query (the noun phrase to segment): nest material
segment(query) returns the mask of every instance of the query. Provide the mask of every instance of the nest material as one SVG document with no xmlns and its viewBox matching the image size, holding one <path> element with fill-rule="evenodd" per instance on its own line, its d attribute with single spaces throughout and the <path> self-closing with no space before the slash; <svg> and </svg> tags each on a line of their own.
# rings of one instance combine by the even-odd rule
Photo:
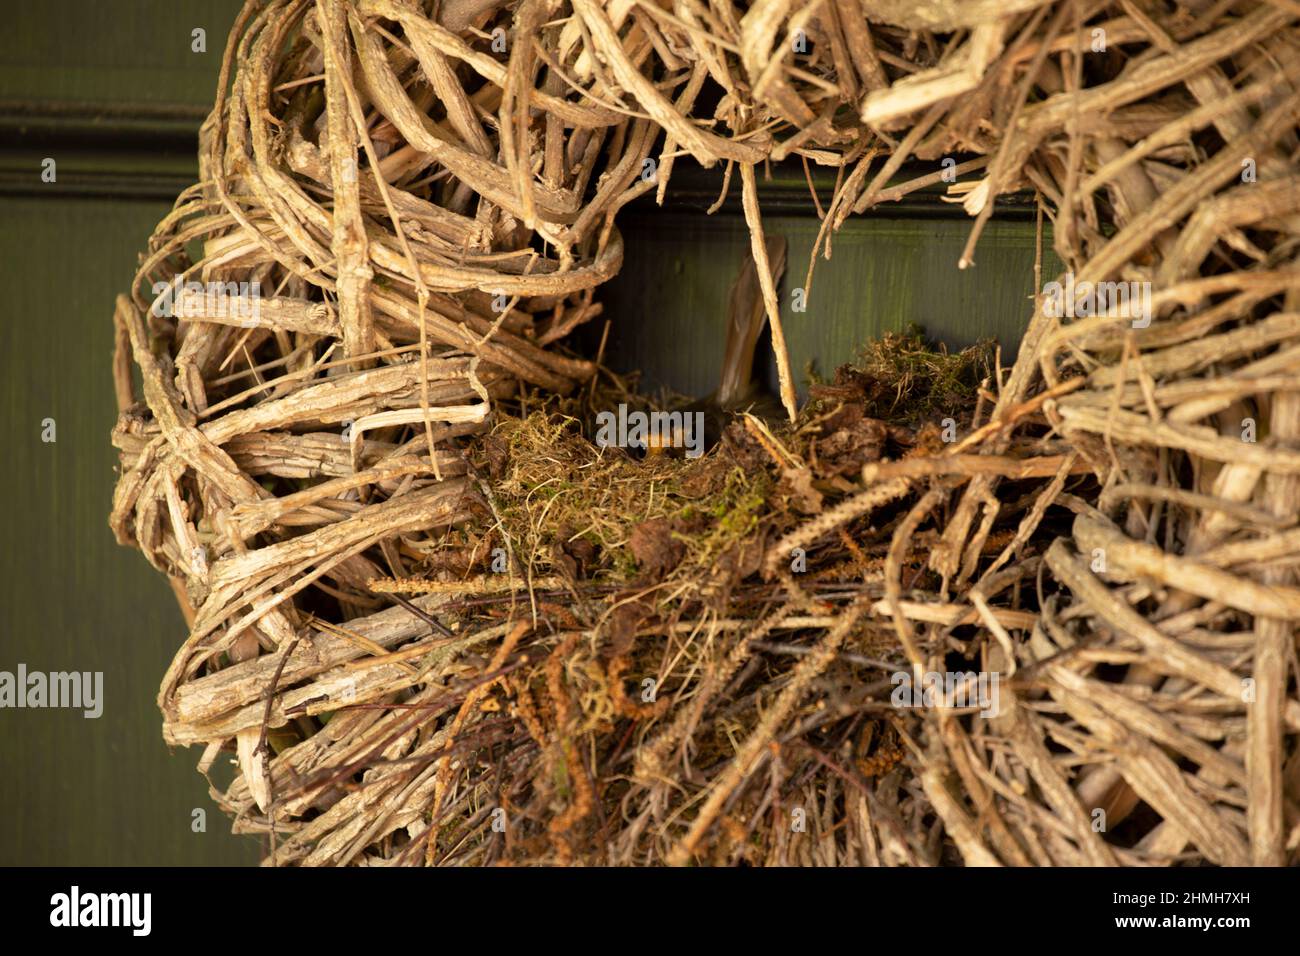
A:
<svg viewBox="0 0 1300 956">
<path fill-rule="evenodd" d="M 964 2 L 456 2 L 276 0 L 248 4 L 230 34 L 215 109 L 201 134 L 201 178 L 160 225 L 116 317 L 121 470 L 111 526 L 172 580 L 191 625 L 159 692 L 167 741 L 205 746 L 202 771 L 231 751 L 239 773 L 215 798 L 282 863 L 717 862 L 855 864 L 1285 864 L 1298 858 L 1300 705 L 1295 688 L 1300 450 L 1297 126 L 1300 31 L 1292 3 Z M 785 429 L 742 418 L 705 460 L 632 462 L 581 437 L 597 365 L 556 345 L 601 310 L 592 293 L 621 263 L 617 209 L 650 190 L 662 195 L 681 156 L 738 169 L 756 260 L 766 266 L 754 166 L 794 156 L 839 170 L 821 241 L 848 216 L 942 180 L 939 160 L 953 154 L 972 228 L 965 267 L 999 194 L 1032 186 L 1074 280 L 1151 283 L 1150 326 L 1117 311 L 1061 319 L 1039 297 L 1010 370 L 996 369 L 967 408 L 954 410 L 958 441 L 889 420 L 892 382 L 879 368 L 847 370 Z M 1001 674 L 1000 714 L 890 706 L 895 674 L 958 671 Z M 158 289 L 175 280 L 258 284 L 265 293 L 251 316 L 228 294 L 178 293 L 159 311 Z M 764 282 L 784 399 L 793 417 L 793 388 L 772 282 Z M 934 162 L 935 173 L 890 186 L 906 159 Z"/>
</svg>

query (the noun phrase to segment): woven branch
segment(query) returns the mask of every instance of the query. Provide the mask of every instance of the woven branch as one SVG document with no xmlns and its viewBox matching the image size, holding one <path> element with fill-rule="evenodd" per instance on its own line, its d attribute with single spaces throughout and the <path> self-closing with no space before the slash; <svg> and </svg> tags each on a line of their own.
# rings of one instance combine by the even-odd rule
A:
<svg viewBox="0 0 1300 956">
<path fill-rule="evenodd" d="M 268 835 L 268 863 L 371 865 L 498 862 L 1064 865 L 1293 864 L 1300 860 L 1299 702 L 1295 680 L 1300 502 L 1299 29 L 1295 4 L 895 0 L 462 0 L 433 5 L 412 0 L 256 0 L 232 28 L 213 110 L 201 133 L 201 177 L 159 225 L 116 312 L 120 471 L 110 525 L 172 581 L 190 627 L 159 691 L 166 740 L 234 756 L 236 781 L 213 796 L 242 830 Z M 909 455 L 879 460 L 902 427 L 872 419 L 848 383 L 825 387 L 816 409 L 797 410 L 772 275 L 759 271 L 791 428 L 737 428 L 696 472 L 674 461 L 627 462 L 550 423 L 546 445 L 525 444 L 528 404 L 596 389 L 597 361 L 564 351 L 564 338 L 602 313 L 593 293 L 621 268 L 620 208 L 654 190 L 661 202 L 681 161 L 739 169 L 753 248 L 766 267 L 755 167 L 792 156 L 838 173 L 816 253 L 847 216 L 947 180 L 941 170 L 896 183 L 902 164 L 966 154 L 949 191 L 974 218 L 964 268 L 1001 193 L 1035 189 L 1077 297 L 1037 297 L 1014 366 L 991 375 L 958 444 L 908 432 Z M 996 717 L 944 697 L 909 710 L 890 706 L 898 675 L 948 671 L 952 651 L 1002 680 Z M 690 518 L 664 501 L 698 477 L 745 519 Z M 605 501 L 566 526 L 542 468 Z M 1147 315 L 1084 299 L 1097 283 L 1146 289 Z M 612 573 L 630 549 L 639 578 Z M 797 549 L 810 573 L 785 570 Z"/>
</svg>

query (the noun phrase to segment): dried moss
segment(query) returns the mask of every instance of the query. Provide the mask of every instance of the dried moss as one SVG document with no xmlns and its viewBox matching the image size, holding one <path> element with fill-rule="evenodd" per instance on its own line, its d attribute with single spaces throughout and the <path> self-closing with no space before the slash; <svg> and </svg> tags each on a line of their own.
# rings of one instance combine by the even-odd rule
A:
<svg viewBox="0 0 1300 956">
<path fill-rule="evenodd" d="M 996 346 L 993 340 L 983 340 L 955 353 L 949 352 L 945 345 L 928 340 L 920 326 L 912 324 L 903 332 L 889 333 L 864 345 L 858 362 L 839 370 L 836 376 L 865 376 L 879 387 L 872 389 L 868 415 L 898 423 L 917 425 L 949 417 L 959 420 L 969 415 L 975 404 L 977 388 L 992 375 Z"/>
<path fill-rule="evenodd" d="M 526 571 L 536 575 L 575 570 L 565 553 L 590 552 L 580 571 L 586 580 L 618 585 L 674 569 L 683 578 L 708 576 L 722 557 L 733 554 L 765 526 L 778 531 L 794 520 L 800 496 L 817 492 L 792 488 L 765 450 L 733 423 L 730 442 L 697 460 L 660 456 L 642 458 L 618 448 L 600 449 L 591 440 L 595 410 L 623 403 L 634 409 L 653 410 L 652 401 L 615 383 L 594 394 L 529 400 L 523 418 L 501 413 L 490 436 L 478 443 L 477 464 L 494 482 L 497 546 L 508 544 L 512 553 L 534 555 Z M 813 386 L 813 398 L 795 424 L 768 423 L 778 441 L 800 458 L 818 441 L 822 458 L 841 446 L 848 465 L 839 462 L 838 471 L 852 473 L 887 450 L 898 453 L 910 446 L 909 425 L 931 424 L 947 416 L 963 421 L 974 407 L 978 385 L 991 374 L 993 344 L 983 343 L 955 353 L 930 343 L 916 327 L 866 344 L 858 361 L 838 368 L 833 386 Z M 828 441 L 824 426 L 829 412 L 847 407 L 857 411 L 836 427 L 845 442 Z M 868 425 L 885 437 L 875 442 L 860 439 Z"/>
</svg>

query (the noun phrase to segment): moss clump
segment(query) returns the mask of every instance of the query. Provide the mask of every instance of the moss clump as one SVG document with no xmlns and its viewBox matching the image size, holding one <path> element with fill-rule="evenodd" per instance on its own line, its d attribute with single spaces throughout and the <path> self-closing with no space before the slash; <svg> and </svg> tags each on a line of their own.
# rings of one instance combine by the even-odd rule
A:
<svg viewBox="0 0 1300 956">
<path fill-rule="evenodd" d="M 992 340 L 983 340 L 961 351 L 950 353 L 944 345 L 928 340 L 920 326 L 911 323 L 904 332 L 890 333 L 863 346 L 860 363 L 840 368 L 836 374 L 836 384 L 865 379 L 869 387 L 866 391 L 871 400 L 866 413 L 896 424 L 917 425 L 948 416 L 961 421 L 974 406 L 978 387 L 992 376 L 996 346 Z"/>
<path fill-rule="evenodd" d="M 766 529 L 776 534 L 815 508 L 823 493 L 841 494 L 865 462 L 905 453 L 914 443 L 914 428 L 947 418 L 968 419 L 981 383 L 990 376 L 995 351 L 988 341 L 953 354 L 928 342 L 918 327 L 866 344 L 859 362 L 839 367 L 832 382 L 812 385 L 812 399 L 796 424 L 770 423 L 770 439 L 756 439 L 738 418 L 729 425 L 721 447 L 696 460 L 660 455 L 640 458 L 619 449 L 601 449 L 592 442 L 593 409 L 617 405 L 644 406 L 645 399 L 622 390 L 532 402 L 523 418 L 501 414 L 493 430 L 472 452 L 480 473 L 491 479 L 495 498 L 490 547 L 503 546 L 529 563 L 523 570 L 534 576 L 558 573 L 595 584 L 621 586 L 647 577 L 704 579 L 724 570 L 744 575 L 750 564 L 737 556 Z"/>
<path fill-rule="evenodd" d="M 666 571 L 681 564 L 704 565 L 755 530 L 773 483 L 767 473 L 750 474 L 714 456 L 694 461 L 663 456 L 639 459 L 617 449 L 600 449 L 583 436 L 577 419 L 542 408 L 523 418 L 501 417 L 486 444 L 481 463 L 494 478 L 495 518 L 517 554 L 535 555 L 534 572 L 547 574 L 568 563 L 563 556 L 580 559 L 584 577 L 608 583 L 626 583 L 647 571 L 641 547 L 654 545 L 657 534 L 672 543 L 673 559 L 659 569 Z"/>
</svg>

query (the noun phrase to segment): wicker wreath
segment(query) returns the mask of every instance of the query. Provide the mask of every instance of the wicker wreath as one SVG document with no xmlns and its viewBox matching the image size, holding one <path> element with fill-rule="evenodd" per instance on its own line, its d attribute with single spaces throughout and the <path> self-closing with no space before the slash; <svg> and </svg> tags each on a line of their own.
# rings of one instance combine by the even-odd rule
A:
<svg viewBox="0 0 1300 956">
<path fill-rule="evenodd" d="M 1107 865 L 1296 863 L 1300 846 L 1300 704 L 1295 685 L 1300 535 L 1299 27 L 1294 3 L 821 0 L 250 0 L 230 32 L 213 111 L 200 132 L 201 177 L 159 225 L 115 317 L 121 470 L 110 524 L 172 582 L 190 628 L 159 690 L 167 743 L 203 746 L 202 773 L 233 754 L 234 780 L 211 789 L 239 831 L 266 835 L 268 863 L 368 865 L 507 862 Z M 944 181 L 973 219 L 964 268 L 1001 193 L 1036 190 L 1066 274 L 1040 286 L 1014 366 L 994 369 L 951 442 L 877 421 L 861 378 L 829 383 L 798 411 L 757 196 L 756 166 L 791 158 L 838 173 L 818 247 L 848 216 Z M 601 312 L 593 292 L 621 268 L 617 211 L 638 196 L 667 191 L 676 161 L 737 169 L 789 425 L 738 416 L 718 450 L 697 461 L 635 460 L 596 448 L 553 403 L 590 402 L 603 378 L 564 340 Z M 996 709 L 968 695 L 942 674 L 994 679 Z M 905 160 L 934 172 L 898 183 Z"/>
</svg>

